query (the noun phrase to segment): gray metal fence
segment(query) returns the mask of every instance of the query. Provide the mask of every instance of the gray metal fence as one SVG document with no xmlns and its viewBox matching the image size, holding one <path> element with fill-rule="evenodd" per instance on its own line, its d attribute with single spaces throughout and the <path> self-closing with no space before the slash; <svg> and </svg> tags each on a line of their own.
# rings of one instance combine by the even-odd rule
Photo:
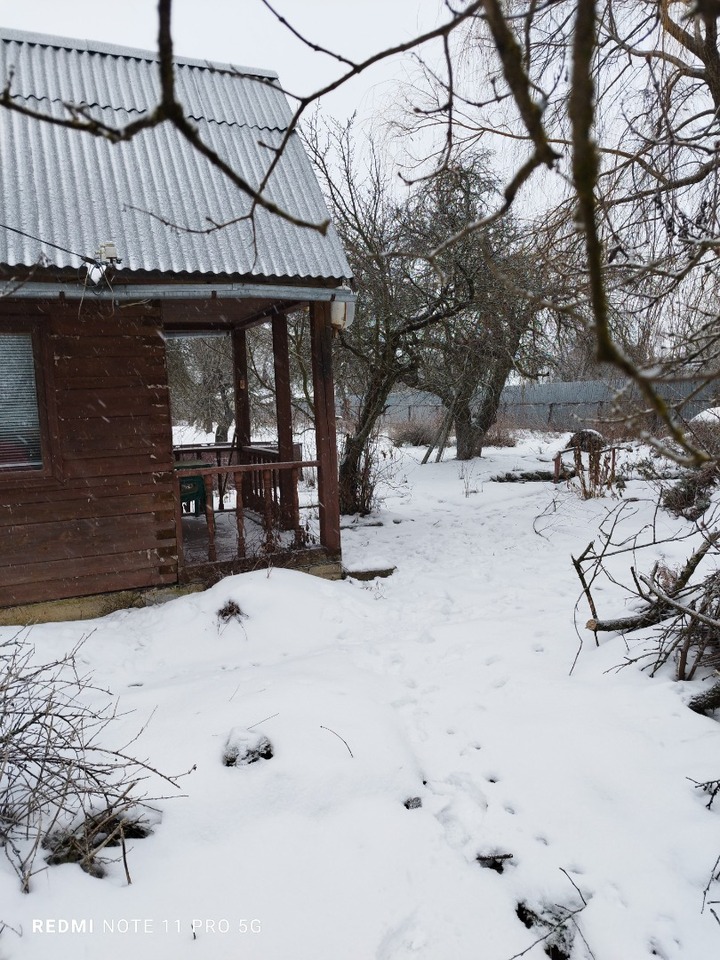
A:
<svg viewBox="0 0 720 960">
<path fill-rule="evenodd" d="M 577 381 L 507 386 L 501 396 L 499 416 L 521 427 L 563 430 L 575 430 L 587 425 L 615 419 L 631 411 L 641 412 L 645 406 L 635 385 L 629 386 L 620 382 L 594 381 Z M 658 393 L 671 405 L 679 405 L 682 416 L 687 420 L 713 404 L 717 388 L 708 385 L 698 391 L 699 383 L 684 382 L 658 385 Z"/>
<path fill-rule="evenodd" d="M 534 429 L 573 430 L 600 422 L 612 420 L 627 413 L 631 407 L 636 413 L 644 408 L 636 387 L 627 388 L 624 383 L 595 380 L 506 386 L 502 393 L 498 415 L 499 419 L 511 422 L 513 426 Z M 439 399 L 433 394 L 411 390 L 395 391 L 388 399 L 383 420 L 385 426 L 399 426 L 406 423 L 433 423 L 444 417 L 446 411 Z M 668 403 L 681 405 L 681 413 L 686 420 L 717 403 L 718 387 L 708 386 L 698 390 L 699 383 L 686 382 L 661 385 L 658 392 Z M 697 394 L 688 399 L 697 390 Z"/>
</svg>

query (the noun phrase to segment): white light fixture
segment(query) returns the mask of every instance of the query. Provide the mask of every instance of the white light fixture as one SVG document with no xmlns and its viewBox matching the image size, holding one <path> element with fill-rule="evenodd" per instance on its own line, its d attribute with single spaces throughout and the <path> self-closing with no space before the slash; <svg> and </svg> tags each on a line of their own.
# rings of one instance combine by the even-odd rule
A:
<svg viewBox="0 0 720 960">
<path fill-rule="evenodd" d="M 354 319 L 355 309 L 355 300 L 341 300 L 333 299 L 330 305 L 330 315 L 331 325 L 338 330 L 346 329 L 351 325 Z M 341 288 L 349 293 L 349 288 Z"/>
</svg>

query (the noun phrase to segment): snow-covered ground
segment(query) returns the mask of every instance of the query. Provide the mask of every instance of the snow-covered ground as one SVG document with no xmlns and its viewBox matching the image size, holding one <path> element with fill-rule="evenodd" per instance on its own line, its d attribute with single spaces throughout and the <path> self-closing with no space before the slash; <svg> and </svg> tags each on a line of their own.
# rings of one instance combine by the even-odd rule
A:
<svg viewBox="0 0 720 960">
<path fill-rule="evenodd" d="M 515 449 L 494 450 L 462 468 L 455 460 L 421 467 L 405 452 L 393 487 L 377 516 L 343 524 L 344 552 L 350 567 L 396 567 L 388 580 L 328 582 L 278 568 L 226 579 L 208 591 L 152 608 L 122 612 L 94 622 L 34 626 L 29 634 L 40 660 L 59 656 L 87 634 L 79 659 L 131 714 L 117 722 L 118 746 L 151 718 L 133 749 L 169 775 L 193 769 L 181 782 L 183 796 L 158 802 L 163 818 L 151 837 L 131 842 L 129 886 L 121 863 L 112 863 L 105 879 L 94 879 L 72 864 L 41 869 L 24 896 L 10 865 L 0 860 L 0 920 L 12 926 L 0 936 L 1 960 L 183 960 L 410 960 L 503 960 L 515 956 L 543 959 L 549 926 L 524 924 L 541 915 L 549 925 L 578 910 L 554 938 L 574 960 L 710 960 L 720 954 L 720 926 L 702 898 L 720 851 L 720 810 L 690 782 L 720 778 L 720 723 L 694 714 L 684 704 L 702 683 L 677 684 L 668 671 L 652 679 L 634 666 L 615 671 L 628 652 L 622 639 L 610 634 L 598 649 L 583 625 L 589 614 L 583 599 L 577 607 L 581 643 L 573 621 L 580 586 L 569 557 L 581 553 L 616 500 L 583 501 L 564 485 L 493 483 L 489 477 L 514 469 L 550 468 L 549 457 L 564 441 L 528 435 Z M 269 739 L 275 756 L 247 765 L 223 765 L 225 743 L 239 744 L 247 727 Z M 655 519 L 659 555 L 670 565 L 686 557 L 690 544 L 672 540 L 690 526 L 661 513 Z M 628 531 L 655 517 L 645 483 L 628 483 Z M 605 616 L 623 613 L 621 592 L 597 587 L 596 600 Z M 216 614 L 231 599 L 246 616 L 223 623 Z M 720 882 L 705 897 L 720 901 Z"/>
</svg>

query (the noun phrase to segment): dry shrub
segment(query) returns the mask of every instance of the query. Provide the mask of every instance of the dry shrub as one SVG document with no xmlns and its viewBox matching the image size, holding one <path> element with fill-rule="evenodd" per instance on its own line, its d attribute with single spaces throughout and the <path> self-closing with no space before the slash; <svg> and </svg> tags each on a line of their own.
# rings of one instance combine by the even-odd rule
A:
<svg viewBox="0 0 720 960">
<path fill-rule="evenodd" d="M 689 439 L 711 456 L 716 458 L 720 457 L 720 417 L 714 417 L 710 419 L 695 420 L 688 424 L 685 429 Z"/>
<path fill-rule="evenodd" d="M 371 513 L 377 506 L 376 491 L 378 480 L 378 460 L 377 445 L 373 440 L 369 440 L 364 446 L 359 464 L 358 477 L 359 478 L 356 501 L 357 511 L 362 517 Z"/>
<path fill-rule="evenodd" d="M 134 809 L 121 802 L 117 808 L 109 806 L 98 813 L 89 813 L 70 828 L 61 829 L 44 837 L 42 847 L 49 852 L 45 859 L 50 866 L 68 863 L 78 863 L 84 871 L 98 878 L 104 877 L 107 860 L 106 848 L 121 847 L 123 860 L 127 872 L 127 856 L 125 841 L 146 838 L 153 832 L 153 825 L 158 821 L 157 812 L 141 805 Z"/>
<path fill-rule="evenodd" d="M 608 493 L 614 494 L 622 489 L 623 484 L 616 471 L 616 452 L 614 448 L 605 450 L 600 447 L 590 450 L 586 455 L 588 464 L 584 463 L 581 445 L 573 447 L 574 467 L 573 480 L 577 477 L 577 488 L 581 498 L 585 500 L 603 497 Z"/>
<path fill-rule="evenodd" d="M 123 839 L 136 832 L 146 815 L 144 781 L 157 776 L 177 788 L 177 783 L 127 752 L 127 746 L 116 749 L 105 746 L 117 715 L 108 692 L 93 686 L 92 679 L 78 671 L 75 651 L 51 663 L 36 663 L 33 648 L 19 636 L 0 644 L 0 846 L 16 872 L 24 892 L 28 892 L 40 849 L 50 850 L 48 862 L 65 862 L 70 858 L 98 877 L 102 872 L 101 852 L 116 841 L 123 847 L 123 861 L 128 878 Z M 99 695 L 105 695 L 105 705 L 97 705 Z"/>
<path fill-rule="evenodd" d="M 526 429 L 518 419 L 507 412 L 498 412 L 496 420 L 487 431 L 483 440 L 483 446 L 504 447 L 514 447 L 517 443 L 518 434 Z M 546 431 L 541 427 L 536 431 L 542 433 L 555 431 Z"/>
<path fill-rule="evenodd" d="M 602 434 L 595 430 L 587 428 L 578 431 L 573 434 L 567 443 L 567 447 L 584 453 L 595 454 L 599 453 L 607 444 Z"/>
<path fill-rule="evenodd" d="M 700 468 L 689 471 L 678 481 L 665 491 L 662 497 L 662 505 L 668 510 L 677 516 L 681 516 L 689 520 L 698 520 L 710 506 L 712 492 L 720 480 L 720 469 L 716 463 L 709 463 Z"/>
<path fill-rule="evenodd" d="M 217 619 L 226 625 L 230 620 L 234 620 L 240 623 L 247 615 L 242 610 L 238 603 L 234 600 L 230 598 L 217 612 Z"/>
<path fill-rule="evenodd" d="M 618 466 L 617 453 L 624 448 L 618 445 L 607 445 L 607 439 L 595 429 L 585 428 L 574 433 L 566 443 L 566 447 L 558 451 L 554 457 L 555 471 L 554 478 L 556 482 L 562 478 L 577 482 L 572 485 L 584 500 L 603 497 L 607 495 L 622 496 L 626 483 L 626 477 Z M 573 458 L 573 468 L 569 469 L 563 457 L 572 454 Z"/>
<path fill-rule="evenodd" d="M 438 418 L 432 418 L 423 420 L 409 420 L 389 427 L 388 434 L 393 444 L 397 447 L 406 446 L 428 446 L 434 442 L 442 425 Z"/>
<path fill-rule="evenodd" d="M 670 590 L 665 594 L 678 606 L 667 605 L 663 612 L 663 618 L 657 630 L 653 647 L 647 655 L 651 662 L 651 671 L 653 675 L 668 662 L 675 661 L 676 680 L 690 681 L 703 674 L 717 675 L 720 668 L 720 575 L 714 571 L 696 585 L 685 587 L 682 591 Z M 720 708 L 720 680 L 691 699 L 687 705 L 700 714 Z M 655 571 L 645 582 L 651 587 L 660 585 L 661 579 Z"/>
<path fill-rule="evenodd" d="M 398 463 L 398 455 L 394 449 L 388 446 L 387 439 L 376 434 L 367 439 L 363 447 L 358 463 L 357 475 L 343 488 L 341 471 L 340 504 L 341 513 L 348 515 L 356 514 L 367 516 L 377 508 L 388 486 L 394 486 Z"/>
<path fill-rule="evenodd" d="M 511 428 L 498 422 L 491 426 L 486 433 L 483 439 L 483 447 L 499 447 L 510 448 L 516 446 L 517 440 Z"/>
<path fill-rule="evenodd" d="M 682 566 L 674 568 L 656 560 L 648 574 L 641 573 L 637 563 L 639 551 L 655 549 L 664 541 L 653 536 L 649 541 L 640 541 L 642 530 L 633 537 L 626 537 L 625 531 L 620 532 L 619 523 L 626 511 L 635 509 L 626 502 L 607 513 L 595 538 L 577 560 L 572 558 L 593 616 L 585 626 L 595 632 L 596 644 L 598 631 L 627 635 L 652 627 L 652 631 L 630 655 L 630 646 L 621 666 L 636 664 L 654 674 L 673 666 L 677 681 L 714 680 L 712 686 L 705 688 L 687 703 L 690 708 L 700 714 L 720 709 L 720 571 L 714 569 L 720 537 L 720 528 L 704 524 L 700 541 Z M 599 580 L 621 587 L 628 601 L 632 598 L 634 611 L 631 615 L 605 619 L 599 615 L 591 590 Z M 605 565 L 607 557 L 616 557 L 624 552 L 630 559 L 629 574 L 623 579 L 618 579 L 617 570 L 610 572 Z M 709 562 L 711 567 L 701 579 L 696 579 L 702 564 Z"/>
</svg>

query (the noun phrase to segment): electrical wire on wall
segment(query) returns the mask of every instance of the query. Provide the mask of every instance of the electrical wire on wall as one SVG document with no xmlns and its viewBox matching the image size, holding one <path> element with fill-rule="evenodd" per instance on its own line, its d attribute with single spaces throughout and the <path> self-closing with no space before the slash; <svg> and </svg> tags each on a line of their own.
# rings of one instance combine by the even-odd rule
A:
<svg viewBox="0 0 720 960">
<path fill-rule="evenodd" d="M 63 246 L 50 241 L 45 240 L 21 230 L 2 223 L 0 223 L 0 228 L 19 235 L 36 241 L 46 246 L 52 247 L 73 256 L 77 257 L 85 263 L 93 264 L 96 262 L 94 258 L 87 257 Z"/>
<path fill-rule="evenodd" d="M 0 228 L 61 251 L 81 260 L 85 268 L 85 272 L 82 276 L 82 267 L 78 268 L 78 283 L 82 286 L 83 290 L 79 305 L 78 316 L 80 315 L 86 292 L 89 290 L 99 297 L 101 280 L 103 280 L 112 294 L 113 288 L 107 273 L 107 267 L 121 262 L 117 255 L 117 251 L 114 243 L 110 242 L 100 245 L 100 249 L 94 257 L 89 257 L 54 242 L 45 240 L 29 233 L 0 222 Z M 89 280 L 93 285 L 89 287 Z"/>
</svg>

